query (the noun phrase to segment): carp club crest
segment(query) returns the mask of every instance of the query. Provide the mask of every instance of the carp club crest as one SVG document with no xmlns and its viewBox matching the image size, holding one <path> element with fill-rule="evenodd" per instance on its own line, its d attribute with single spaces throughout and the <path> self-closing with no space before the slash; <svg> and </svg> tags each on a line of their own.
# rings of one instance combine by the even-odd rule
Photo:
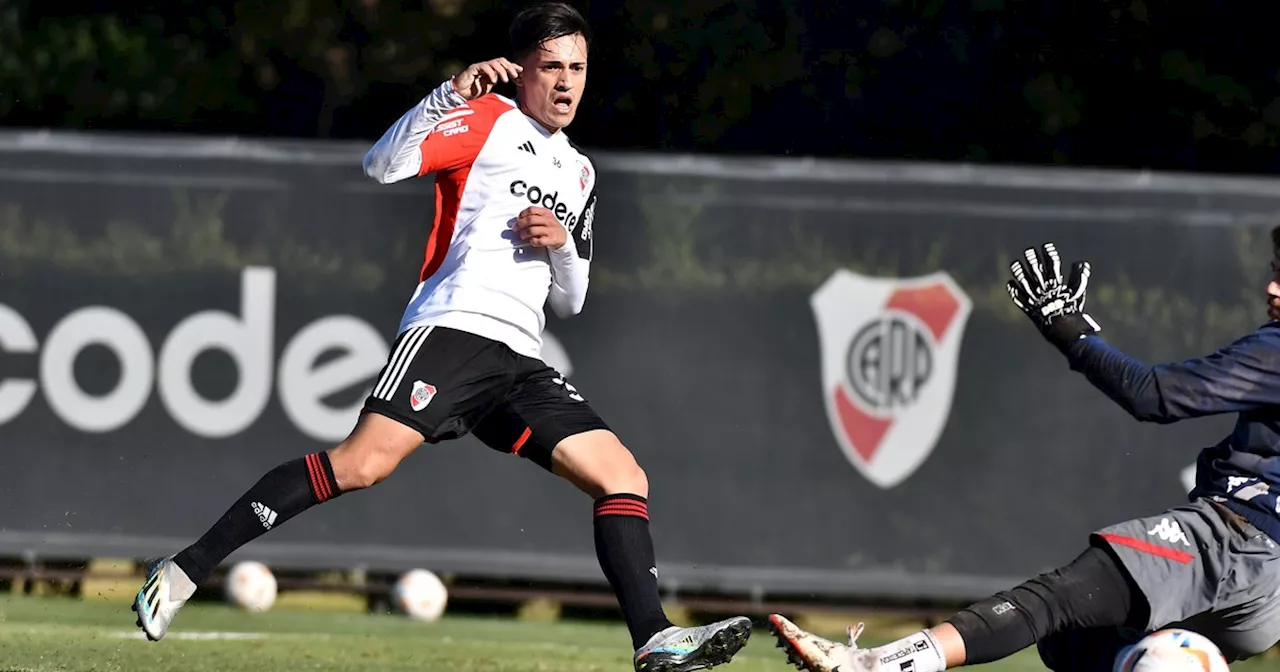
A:
<svg viewBox="0 0 1280 672">
<path fill-rule="evenodd" d="M 954 394 L 962 335 L 971 311 L 971 301 L 945 271 L 914 278 L 886 278 L 863 276 L 844 269 L 836 271 L 811 297 L 820 340 L 823 396 L 832 430 L 848 460 L 872 483 L 888 490 L 908 478 L 931 453 L 948 419 Z"/>
</svg>

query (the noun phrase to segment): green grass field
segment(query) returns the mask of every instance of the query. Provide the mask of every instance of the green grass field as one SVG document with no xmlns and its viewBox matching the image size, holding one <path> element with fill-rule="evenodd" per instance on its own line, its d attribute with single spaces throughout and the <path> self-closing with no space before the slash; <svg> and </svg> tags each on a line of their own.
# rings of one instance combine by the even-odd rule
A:
<svg viewBox="0 0 1280 672">
<path fill-rule="evenodd" d="M 625 672 L 631 669 L 626 632 L 621 625 L 572 622 L 532 622 L 506 618 L 448 617 L 435 624 L 416 623 L 397 616 L 279 608 L 267 613 L 251 615 L 216 604 L 194 603 L 185 608 L 169 635 L 160 643 L 145 642 L 134 626 L 132 611 L 118 600 L 100 601 L 55 597 L 4 597 L 0 597 L 0 672 L 110 671 L 141 672 L 260 672 L 304 670 L 347 670 L 471 672 Z M 790 669 L 765 628 L 758 626 L 749 647 L 732 664 L 716 669 L 734 672 L 784 672 Z M 1012 660 L 978 669 L 1006 672 L 1041 670 L 1033 654 L 1024 652 Z M 1236 666 L 1237 671 L 1275 669 L 1275 660 Z"/>
</svg>

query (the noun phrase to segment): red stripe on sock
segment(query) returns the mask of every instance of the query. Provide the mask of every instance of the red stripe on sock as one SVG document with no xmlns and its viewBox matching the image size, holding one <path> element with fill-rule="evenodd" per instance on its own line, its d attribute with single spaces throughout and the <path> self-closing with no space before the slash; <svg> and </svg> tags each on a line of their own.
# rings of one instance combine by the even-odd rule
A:
<svg viewBox="0 0 1280 672">
<path fill-rule="evenodd" d="M 610 509 L 623 508 L 627 509 L 627 511 L 638 511 L 642 513 L 649 513 L 649 507 L 641 506 L 635 506 L 635 504 L 612 504 L 603 504 L 603 506 L 595 507 L 595 511 L 603 511 L 608 508 Z"/>
<path fill-rule="evenodd" d="M 606 516 L 627 516 L 640 518 L 648 520 L 647 503 L 631 499 L 620 498 L 618 499 L 608 499 L 597 502 L 594 513 L 595 517 Z"/>
<path fill-rule="evenodd" d="M 1157 545 L 1141 540 L 1129 537 L 1105 533 L 1100 535 L 1105 540 L 1111 543 L 1132 548 L 1139 551 L 1185 564 L 1191 563 L 1195 558 L 1193 554 Z"/>
<path fill-rule="evenodd" d="M 606 508 L 628 508 L 643 511 L 647 511 L 647 506 L 643 503 L 627 501 L 611 501 L 598 504 L 595 508 L 599 510 Z"/>
<path fill-rule="evenodd" d="M 313 465 L 313 455 L 308 453 L 305 457 L 305 462 L 309 481 L 313 494 L 319 503 L 322 499 L 315 476 Z"/>
<path fill-rule="evenodd" d="M 331 497 L 328 487 L 327 480 L 320 458 L 317 454 L 309 454 L 305 457 L 314 495 L 315 495 L 318 503 L 322 503 Z"/>
<path fill-rule="evenodd" d="M 319 454 L 315 454 L 315 464 L 317 480 L 320 484 L 324 494 L 323 502 L 333 498 L 334 494 L 329 478 L 324 468 L 323 457 Z"/>
<path fill-rule="evenodd" d="M 602 500 L 596 503 L 595 508 L 599 509 L 607 507 L 630 507 L 643 510 L 647 510 L 647 503 L 628 499 L 618 499 L 616 500 Z"/>
</svg>

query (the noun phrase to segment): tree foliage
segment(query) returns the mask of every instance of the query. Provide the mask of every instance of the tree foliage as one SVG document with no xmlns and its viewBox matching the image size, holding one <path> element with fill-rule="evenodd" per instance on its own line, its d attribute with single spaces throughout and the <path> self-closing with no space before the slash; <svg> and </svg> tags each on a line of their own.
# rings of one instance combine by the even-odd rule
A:
<svg viewBox="0 0 1280 672">
<path fill-rule="evenodd" d="M 834 3 L 812 0 L 600 0 L 578 2 L 597 30 L 586 106 L 572 134 L 586 146 L 665 150 L 1135 166 L 1170 169 L 1271 172 L 1280 169 L 1276 151 L 1280 122 L 1280 55 L 1268 49 L 1268 24 L 1253 5 L 1119 0 L 1077 3 L 1036 0 L 861 0 Z M 6 125 L 372 139 L 416 99 L 468 62 L 506 53 L 506 25 L 515 4 L 496 0 L 138 0 L 133 3 L 0 1 L 0 122 Z"/>
</svg>

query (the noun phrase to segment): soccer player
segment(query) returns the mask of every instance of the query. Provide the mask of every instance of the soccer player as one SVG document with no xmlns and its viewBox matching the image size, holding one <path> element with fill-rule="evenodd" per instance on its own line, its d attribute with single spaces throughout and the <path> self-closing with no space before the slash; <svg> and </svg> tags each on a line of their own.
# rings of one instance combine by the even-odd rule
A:
<svg viewBox="0 0 1280 672">
<path fill-rule="evenodd" d="M 1209 637 L 1232 662 L 1265 652 L 1280 639 L 1280 413 L 1280 227 L 1272 230 L 1273 277 L 1266 289 L 1269 323 L 1204 358 L 1152 366 L 1129 357 L 1098 337 L 1099 325 L 1083 311 L 1090 268 L 1087 262 L 1077 262 L 1064 282 L 1059 255 L 1053 244 L 1030 250 L 1013 265 L 1009 293 L 1046 339 L 1064 353 L 1069 365 L 1139 421 L 1165 423 L 1218 414 L 1238 413 L 1235 431 L 1199 455 L 1196 486 L 1187 503 L 1150 517 L 1120 523 L 1091 534 L 1087 549 L 1070 563 L 964 609 L 940 625 L 878 648 L 858 649 L 855 642 L 863 626 L 849 629 L 849 645 L 818 638 L 775 613 L 769 626 L 796 667 L 817 672 L 929 672 L 996 661 L 1037 643 L 1042 661 L 1055 672 L 1109 671 L 1119 650 L 1164 627 L 1184 627 Z"/>
<path fill-rule="evenodd" d="M 671 672 L 709 668 L 730 661 L 749 638 L 751 621 L 743 616 L 692 629 L 673 626 L 661 607 L 647 504 L 648 480 L 631 453 L 572 385 L 540 359 L 545 303 L 564 318 L 583 308 L 592 254 L 597 172 L 563 132 L 574 118 L 586 83 L 590 28 L 582 16 L 568 4 L 548 2 L 519 12 L 510 26 L 512 57 L 476 63 L 439 86 L 391 126 L 364 158 L 365 174 L 383 184 L 434 174 L 437 210 L 418 284 L 405 309 L 391 353 L 350 436 L 337 447 L 283 463 L 262 476 L 196 543 L 152 568 L 134 603 L 139 625 L 152 641 L 162 638 L 179 608 L 229 553 L 314 506 L 384 480 L 419 444 L 451 440 L 472 433 L 492 449 L 520 456 L 566 480 L 594 499 L 594 538 L 600 567 L 614 590 L 632 638 L 636 671 Z M 500 82 L 515 82 L 515 101 L 490 92 Z"/>
</svg>

